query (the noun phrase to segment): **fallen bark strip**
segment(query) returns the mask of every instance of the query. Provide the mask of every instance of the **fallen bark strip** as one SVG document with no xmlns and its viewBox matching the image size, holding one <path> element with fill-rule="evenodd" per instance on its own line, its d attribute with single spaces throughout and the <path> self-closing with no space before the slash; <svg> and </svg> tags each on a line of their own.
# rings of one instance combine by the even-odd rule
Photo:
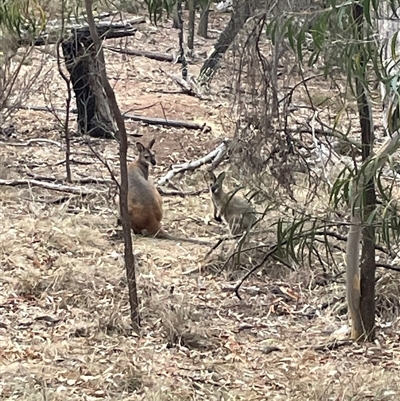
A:
<svg viewBox="0 0 400 401">
<path fill-rule="evenodd" d="M 104 49 L 117 53 L 124 54 L 152 59 L 158 61 L 162 61 L 176 63 L 181 63 L 181 59 L 179 55 L 171 54 L 156 53 L 145 51 L 141 51 L 129 49 L 125 49 L 109 46 L 104 46 Z"/>
<path fill-rule="evenodd" d="M 197 130 L 201 130 L 207 132 L 211 130 L 211 127 L 207 126 L 206 123 L 200 124 L 192 122 L 177 120 L 171 120 L 163 118 L 153 118 L 136 115 L 128 113 L 123 113 L 124 119 L 130 119 L 134 121 L 141 122 L 151 125 L 161 125 L 171 127 L 192 129 Z M 24 110 L 28 110 L 50 112 L 64 113 L 67 111 L 65 109 L 57 108 L 53 108 L 41 106 L 26 106 L 21 105 L 17 106 L 12 107 Z M 77 114 L 77 109 L 72 109 L 70 113 Z"/>
<path fill-rule="evenodd" d="M 171 166 L 171 170 L 163 177 L 158 180 L 157 185 L 161 186 L 169 182 L 172 178 L 178 174 L 182 174 L 186 171 L 192 171 L 209 162 L 212 162 L 212 166 L 220 162 L 224 157 L 227 151 L 229 141 L 225 140 L 215 149 L 211 152 L 205 156 L 201 158 L 184 164 L 176 165 Z"/>
<path fill-rule="evenodd" d="M 81 187 L 76 187 L 65 185 L 56 184 L 48 182 L 41 181 L 35 180 L 22 179 L 14 180 L 8 180 L 0 179 L 0 185 L 9 186 L 27 186 L 34 187 L 34 186 L 46 189 L 74 194 L 81 195 L 98 194 L 106 191 L 85 190 Z"/>
<path fill-rule="evenodd" d="M 48 139 L 42 138 L 34 138 L 24 142 L 3 142 L 5 141 L 0 142 L 0 145 L 11 146 L 18 146 L 25 147 L 29 146 L 34 143 L 43 143 L 50 144 L 54 145 L 58 147 L 62 150 L 65 150 L 65 146 L 60 143 L 56 141 Z"/>
<path fill-rule="evenodd" d="M 85 178 L 71 180 L 73 184 L 112 184 L 115 182 L 111 179 L 94 177 L 83 177 Z M 31 177 L 31 179 L 38 181 L 43 181 L 57 183 L 62 183 L 65 181 L 63 178 L 59 178 L 52 176 L 45 176 L 33 174 L 27 171 L 27 175 Z"/>
</svg>

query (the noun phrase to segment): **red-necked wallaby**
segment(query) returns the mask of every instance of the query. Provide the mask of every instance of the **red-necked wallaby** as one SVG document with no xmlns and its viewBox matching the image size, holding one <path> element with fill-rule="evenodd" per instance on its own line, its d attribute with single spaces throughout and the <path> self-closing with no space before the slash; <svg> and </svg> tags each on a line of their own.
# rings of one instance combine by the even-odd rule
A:
<svg viewBox="0 0 400 401">
<path fill-rule="evenodd" d="M 162 198 L 154 184 L 148 180 L 149 174 L 149 165 L 156 165 L 155 155 L 151 149 L 155 142 L 153 138 L 147 147 L 137 141 L 136 146 L 139 154 L 136 160 L 128 165 L 128 208 L 130 223 L 131 227 L 135 234 L 151 235 L 160 238 L 209 245 L 209 242 L 188 238 L 184 238 L 172 236 L 163 230 L 161 226 L 161 222 L 163 215 L 162 203 Z"/>
</svg>

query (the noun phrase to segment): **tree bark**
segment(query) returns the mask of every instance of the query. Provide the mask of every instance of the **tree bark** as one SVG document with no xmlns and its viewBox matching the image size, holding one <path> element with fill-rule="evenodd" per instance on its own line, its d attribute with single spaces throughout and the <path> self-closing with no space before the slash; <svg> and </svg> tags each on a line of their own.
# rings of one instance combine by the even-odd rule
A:
<svg viewBox="0 0 400 401">
<path fill-rule="evenodd" d="M 194 42 L 195 22 L 195 0 L 188 0 L 189 13 L 188 28 L 188 39 L 187 43 L 188 49 L 188 54 L 191 58 L 193 56 L 194 48 Z"/>
<path fill-rule="evenodd" d="M 244 1 L 238 0 L 233 3 L 234 10 L 228 24 L 220 36 L 214 48 L 214 50 L 204 63 L 200 71 L 198 81 L 201 84 L 210 83 L 215 73 L 219 66 L 219 62 L 235 39 L 237 35 L 244 26 L 246 22 L 251 15 L 251 5 L 252 1 L 248 0 Z"/>
<path fill-rule="evenodd" d="M 68 40 L 62 43 L 62 49 L 67 69 L 70 74 L 73 88 L 75 93 L 78 112 L 78 124 L 81 134 L 87 134 L 93 137 L 113 138 L 115 130 L 114 122 L 109 107 L 100 78 L 99 65 L 96 52 L 89 32 L 82 32 L 76 29 Z"/>
<path fill-rule="evenodd" d="M 362 197 L 354 203 L 352 212 L 361 215 L 361 221 L 364 227 L 361 232 L 362 240 L 362 246 L 360 266 L 359 285 L 359 317 L 353 311 L 352 316 L 352 338 L 358 341 L 373 341 L 375 332 L 375 272 L 376 268 L 375 253 L 375 229 L 370 218 L 376 207 L 376 198 L 374 181 L 374 177 L 365 177 L 362 171 L 358 178 L 360 191 L 357 191 Z M 367 163 L 373 148 L 374 140 L 372 113 L 363 82 L 367 82 L 364 53 L 362 48 L 364 39 L 363 26 L 364 11 L 361 5 L 353 3 L 353 19 L 356 25 L 355 30 L 357 40 L 360 44 L 360 64 L 361 76 L 357 75 L 355 79 L 358 111 L 360 121 L 362 141 L 362 159 L 364 164 Z"/>
<path fill-rule="evenodd" d="M 179 0 L 177 3 L 177 13 L 179 21 L 179 31 L 178 35 L 179 43 L 180 58 L 182 61 L 182 77 L 186 82 L 188 78 L 188 65 L 185 53 L 184 46 L 184 26 L 182 16 L 182 10 L 181 3 Z"/>
<path fill-rule="evenodd" d="M 207 39 L 208 37 L 208 33 L 209 13 L 209 9 L 211 1 L 212 0 L 209 0 L 205 3 L 201 3 L 201 13 L 199 22 L 198 27 L 197 34 L 202 37 Z"/>
<path fill-rule="evenodd" d="M 173 23 L 172 27 L 176 29 L 180 29 L 180 21 L 178 13 L 178 0 L 174 5 L 172 11 L 172 15 Z"/>
</svg>

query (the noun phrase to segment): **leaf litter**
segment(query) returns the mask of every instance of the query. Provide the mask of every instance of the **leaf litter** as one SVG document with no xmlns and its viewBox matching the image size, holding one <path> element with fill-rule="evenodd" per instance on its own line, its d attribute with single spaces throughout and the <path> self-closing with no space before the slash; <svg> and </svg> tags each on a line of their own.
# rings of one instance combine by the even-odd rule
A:
<svg viewBox="0 0 400 401">
<path fill-rule="evenodd" d="M 335 312 L 332 307 L 322 308 L 322 301 L 329 294 L 344 295 L 344 284 L 308 289 L 309 271 L 283 272 L 282 267 L 271 263 L 261 275 L 251 276 L 242 288 L 244 300 L 239 302 L 230 289 L 237 276 L 228 270 L 217 275 L 204 264 L 205 247 L 149 238 L 134 238 L 142 326 L 140 337 L 133 334 L 130 326 L 122 241 L 113 239 L 116 217 L 115 204 L 109 191 L 86 197 L 71 196 L 60 205 L 51 204 L 55 193 L 44 188 L 0 187 L 0 214 L 2 221 L 0 236 L 1 261 L 0 300 L 0 399 L 11 400 L 239 400 L 327 400 L 352 399 L 397 400 L 400 390 L 395 378 L 399 373 L 399 318 L 386 327 L 382 324 L 375 344 L 359 345 L 338 342 L 348 334 L 346 317 Z M 197 120 L 214 126 L 211 132 L 201 134 L 178 129 L 141 125 L 127 121 L 128 131 L 143 134 L 143 142 L 155 136 L 158 164 L 151 174 L 154 180 L 164 175 L 171 164 L 181 163 L 206 154 L 233 131 L 226 95 L 214 95 L 211 102 L 181 95 L 156 93 L 161 88 L 168 89 L 170 81 L 159 69 L 159 62 L 107 52 L 107 69 L 115 88 L 122 111 L 138 107 L 142 115 Z M 1 178 L 18 178 L 28 173 L 64 178 L 63 152 L 51 145 L 35 144 L 24 147 L 1 146 Z M 183 235 L 216 238 L 227 231 L 213 222 L 209 199 L 206 193 L 193 198 L 165 198 L 165 223 L 169 231 Z M 28 102 L 64 106 L 65 87 L 58 76 L 54 58 L 35 51 L 36 57 L 32 65 L 22 68 L 29 75 L 37 63 L 44 63 L 47 71 L 36 84 L 37 91 Z M 49 113 L 21 110 L 15 116 L 19 141 L 41 137 L 60 141 L 59 121 Z M 78 137 L 72 143 L 72 155 L 88 164 L 72 164 L 73 176 L 109 178 L 107 170 Z M 138 47 L 159 52 L 166 49 L 174 32 L 165 25 L 151 32 L 155 42 L 135 43 Z M 105 158 L 114 172 L 118 173 L 117 144 L 110 141 L 92 140 L 92 147 Z M 175 179 L 174 184 L 186 190 L 200 189 L 206 185 L 201 174 L 194 172 Z M 223 69 L 215 78 L 214 85 L 224 85 Z M 199 49 L 209 50 L 211 43 L 200 39 Z M 226 15 L 211 20 L 219 29 Z M 169 65 L 170 72 L 179 73 L 179 66 Z M 88 187 L 108 189 L 106 183 Z M 134 145 L 131 139 L 130 156 L 134 157 Z"/>
</svg>

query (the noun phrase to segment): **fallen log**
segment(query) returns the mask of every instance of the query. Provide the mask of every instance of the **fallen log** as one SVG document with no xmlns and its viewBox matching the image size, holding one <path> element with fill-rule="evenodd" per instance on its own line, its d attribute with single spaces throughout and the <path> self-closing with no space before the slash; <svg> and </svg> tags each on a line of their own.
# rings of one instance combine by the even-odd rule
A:
<svg viewBox="0 0 400 401">
<path fill-rule="evenodd" d="M 44 46 L 58 43 L 62 34 L 64 35 L 66 40 L 68 40 L 68 36 L 72 33 L 73 35 L 86 36 L 90 34 L 88 24 L 77 22 L 65 26 L 64 30 L 64 34 L 62 32 L 62 26 L 51 23 L 47 24 L 47 29 L 38 36 L 33 39 L 27 35 L 26 37 L 22 37 L 18 42 L 18 46 Z M 107 39 L 124 37 L 129 36 L 134 36 L 138 28 L 131 26 L 145 23 L 145 17 L 140 17 L 116 23 L 105 21 L 100 21 L 96 24 L 100 38 L 103 39 Z"/>
<path fill-rule="evenodd" d="M 184 128 L 197 130 L 201 130 L 207 132 L 211 130 L 211 127 L 207 126 L 206 123 L 201 124 L 187 121 L 177 120 L 173 120 L 162 118 L 156 118 L 141 116 L 133 114 L 127 113 L 123 113 L 123 117 L 128 120 L 130 119 L 134 121 L 141 122 L 151 125 L 160 125 L 169 127 Z M 29 110 L 51 112 L 65 113 L 67 111 L 65 109 L 57 108 L 53 108 L 42 106 L 27 106 L 19 105 L 12 107 L 24 110 Z M 72 109 L 70 113 L 77 114 L 77 109 Z"/>
<path fill-rule="evenodd" d="M 123 115 L 125 119 L 131 119 L 134 121 L 142 122 L 151 125 L 161 125 L 170 127 L 183 128 L 191 129 L 200 130 L 207 132 L 212 129 L 205 124 L 207 123 L 200 124 L 192 122 L 176 120 L 171 120 L 163 118 L 153 118 L 135 115 L 127 113 L 124 113 Z"/>
</svg>

